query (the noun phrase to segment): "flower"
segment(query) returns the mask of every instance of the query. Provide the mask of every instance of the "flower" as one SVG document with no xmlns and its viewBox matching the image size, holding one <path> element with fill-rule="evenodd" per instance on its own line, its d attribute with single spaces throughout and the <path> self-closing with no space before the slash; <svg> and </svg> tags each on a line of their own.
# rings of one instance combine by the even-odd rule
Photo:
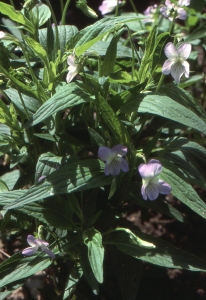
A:
<svg viewBox="0 0 206 300">
<path fill-rule="evenodd" d="M 119 6 L 120 5 L 123 5 L 124 3 L 124 1 L 113 0 L 105 0 L 101 3 L 103 4 L 98 8 L 102 15 L 108 14 L 109 13 L 113 11 L 117 5 L 117 1 L 118 1 Z"/>
<path fill-rule="evenodd" d="M 68 56 L 67 60 L 68 66 L 69 64 L 68 71 L 69 71 L 66 78 L 67 83 L 69 83 L 79 72 L 81 67 L 79 66 L 81 65 L 76 64 L 75 59 L 75 54 L 71 54 L 73 55 Z"/>
<path fill-rule="evenodd" d="M 40 247 L 42 251 L 49 255 L 51 258 L 55 258 L 55 256 L 53 252 L 49 249 L 48 250 L 49 243 L 41 239 L 35 239 L 32 235 L 28 235 L 27 240 L 28 244 L 32 247 L 25 248 L 22 252 L 23 255 L 30 256 L 36 253 L 39 248 Z"/>
<path fill-rule="evenodd" d="M 155 3 L 155 5 L 147 7 L 148 8 L 144 11 L 144 15 L 147 17 L 144 19 L 143 20 L 144 23 L 149 23 L 149 22 L 151 23 L 155 21 L 154 16 L 157 10 L 157 6 Z"/>
<path fill-rule="evenodd" d="M 185 60 L 189 57 L 191 50 L 191 44 L 185 43 L 181 44 L 176 50 L 176 48 L 173 43 L 172 44 L 171 42 L 166 45 L 164 50 L 166 55 L 168 59 L 165 62 L 162 68 L 162 73 L 165 75 L 171 74 L 175 81 L 175 82 L 179 83 L 181 76 L 184 74 L 187 79 L 189 76 L 189 71 L 190 67 L 189 63 Z"/>
<path fill-rule="evenodd" d="M 177 15 L 176 14 L 176 18 L 178 18 L 182 20 L 185 20 L 187 17 L 187 13 L 182 6 L 188 6 L 190 4 L 190 0 L 178 0 L 178 4 L 176 5 L 169 0 L 166 0 L 165 2 L 165 6 L 164 6 L 160 8 L 160 12 L 161 12 L 163 16 L 167 17 L 171 22 L 173 19 L 172 14 L 172 10 L 176 11 Z"/>
<path fill-rule="evenodd" d="M 128 172 L 129 170 L 128 164 L 127 162 L 122 156 L 126 155 L 127 151 L 127 149 L 124 145 L 120 144 L 118 144 L 111 149 L 107 147 L 100 147 L 98 151 L 98 157 L 102 160 L 106 162 L 105 165 L 104 171 L 105 175 L 109 175 L 110 174 L 113 176 L 115 176 L 119 174 L 120 173 L 120 169 L 125 172 Z"/>
<path fill-rule="evenodd" d="M 161 173 L 162 169 L 162 166 L 159 160 L 152 159 L 146 164 L 141 164 L 138 168 L 138 170 L 142 178 L 143 186 L 142 184 L 141 192 L 144 200 L 148 200 L 146 199 L 149 198 L 149 200 L 154 200 L 158 197 L 159 193 L 162 194 L 167 194 L 171 192 L 171 186 L 167 183 L 162 180 L 158 179 L 157 176 Z"/>
<path fill-rule="evenodd" d="M 5 32 L 1 31 L 0 32 L 0 39 L 4 37 L 5 36 Z"/>
</svg>

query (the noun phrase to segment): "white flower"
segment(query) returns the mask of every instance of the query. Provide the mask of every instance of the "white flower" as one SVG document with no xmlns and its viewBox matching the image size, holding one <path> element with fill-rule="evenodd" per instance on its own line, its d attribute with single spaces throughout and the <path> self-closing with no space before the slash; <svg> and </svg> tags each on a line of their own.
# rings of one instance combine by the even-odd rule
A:
<svg viewBox="0 0 206 300">
<path fill-rule="evenodd" d="M 188 62 L 185 60 L 189 57 L 191 50 L 191 44 L 185 43 L 181 44 L 176 50 L 176 48 L 173 43 L 172 44 L 171 42 L 166 45 L 164 50 L 166 55 L 168 59 L 165 62 L 162 68 L 162 73 L 165 75 L 171 74 L 175 81 L 175 82 L 179 83 L 181 76 L 184 74 L 187 79 L 189 76 L 190 66 Z"/>
<path fill-rule="evenodd" d="M 5 35 L 6 34 L 2 31 L 0 31 L 0 39 L 4 37 Z"/>
<path fill-rule="evenodd" d="M 75 59 L 75 54 L 71 54 L 73 55 L 68 56 L 67 60 L 68 66 L 69 64 L 68 71 L 69 71 L 66 78 L 67 83 L 69 83 L 79 72 L 81 67 L 79 66 L 81 65 L 76 64 Z"/>
<path fill-rule="evenodd" d="M 117 0 L 105 0 L 101 3 L 103 4 L 98 8 L 102 15 L 108 14 L 109 13 L 113 11 L 117 5 Z M 124 4 L 124 1 L 119 1 L 118 4 Z"/>
<path fill-rule="evenodd" d="M 55 256 L 53 252 L 48 248 L 49 244 L 49 243 L 41 239 L 35 239 L 32 235 L 28 235 L 27 240 L 28 244 L 32 247 L 29 247 L 23 250 L 22 253 L 22 254 L 26 256 L 30 256 L 34 254 L 38 251 L 39 248 L 41 248 L 41 250 L 47 254 L 52 258 L 55 258 Z"/>
</svg>

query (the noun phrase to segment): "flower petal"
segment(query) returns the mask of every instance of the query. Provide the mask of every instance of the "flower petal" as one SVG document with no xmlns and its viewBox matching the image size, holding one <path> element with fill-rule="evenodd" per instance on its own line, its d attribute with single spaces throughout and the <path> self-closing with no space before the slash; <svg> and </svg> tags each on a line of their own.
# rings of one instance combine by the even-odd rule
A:
<svg viewBox="0 0 206 300">
<path fill-rule="evenodd" d="M 115 176 L 119 175 L 121 166 L 121 158 L 117 158 L 115 159 L 114 159 L 109 163 L 106 162 L 105 171 L 104 169 L 105 175 L 107 175 L 112 174 L 110 175 Z"/>
<path fill-rule="evenodd" d="M 178 58 L 179 55 L 178 54 L 177 50 L 172 42 L 170 42 L 165 46 L 164 50 L 165 54 L 167 57 L 168 58 L 171 60 L 173 60 L 177 58 Z"/>
<path fill-rule="evenodd" d="M 127 172 L 129 171 L 129 167 L 127 162 L 123 157 L 121 160 L 121 166 L 120 167 L 122 171 Z"/>
<path fill-rule="evenodd" d="M 163 65 L 162 69 L 162 73 L 165 75 L 167 75 L 171 73 L 171 67 L 174 62 L 169 60 L 168 58 Z"/>
<path fill-rule="evenodd" d="M 36 240 L 32 235 L 28 235 L 27 237 L 27 241 L 30 246 L 36 246 L 37 245 Z"/>
<path fill-rule="evenodd" d="M 166 0 L 165 3 L 165 4 L 168 8 L 172 8 L 173 6 L 173 5 L 170 0 Z"/>
<path fill-rule="evenodd" d="M 51 258 L 55 258 L 55 256 L 53 252 L 44 245 L 41 245 L 40 247 L 42 251 L 49 255 Z"/>
<path fill-rule="evenodd" d="M 147 197 L 145 189 L 145 185 L 142 185 L 141 189 L 141 193 L 143 197 L 144 200 L 147 200 Z"/>
<path fill-rule="evenodd" d="M 75 70 L 72 66 L 72 69 L 71 67 L 68 73 L 67 72 L 66 81 L 67 83 L 71 82 L 74 77 L 78 74 L 78 71 L 75 67 Z"/>
<path fill-rule="evenodd" d="M 191 50 L 191 44 L 185 43 L 181 44 L 178 48 L 177 51 L 180 57 L 184 59 L 185 60 L 189 57 Z"/>
<path fill-rule="evenodd" d="M 5 32 L 1 31 L 0 32 L 0 39 L 4 37 L 5 36 Z"/>
<path fill-rule="evenodd" d="M 190 0 L 178 0 L 178 5 L 181 6 L 186 6 L 190 5 Z"/>
<path fill-rule="evenodd" d="M 121 144 L 119 144 L 115 146 L 111 149 L 113 153 L 115 153 L 122 156 L 126 155 L 127 151 L 127 147 Z"/>
<path fill-rule="evenodd" d="M 30 256 L 36 253 L 39 247 L 37 244 L 36 246 L 25 248 L 22 252 L 23 255 Z"/>
<path fill-rule="evenodd" d="M 101 160 L 105 161 L 111 156 L 111 152 L 112 152 L 110 148 L 106 147 L 100 147 L 98 151 L 98 156 Z"/>
<path fill-rule="evenodd" d="M 141 164 L 138 168 L 138 170 L 140 174 L 143 179 L 151 178 L 157 176 L 162 171 L 162 167 L 161 163 L 158 160 L 152 159 L 146 164 Z"/>
<path fill-rule="evenodd" d="M 36 243 L 39 245 L 43 245 L 42 244 L 46 246 L 50 245 L 49 244 L 49 243 L 41 239 L 36 239 Z"/>
<path fill-rule="evenodd" d="M 157 184 L 156 184 L 152 181 L 150 181 L 146 187 L 145 190 L 146 194 L 150 200 L 154 200 L 157 199 L 157 198 L 159 194 L 159 188 Z"/>
<path fill-rule="evenodd" d="M 181 20 L 186 20 L 187 18 L 187 12 L 182 8 L 178 8 L 177 11 L 177 17 L 175 18 L 179 18 Z"/>
<path fill-rule="evenodd" d="M 187 79 L 189 77 L 190 67 L 189 63 L 186 61 L 185 61 L 181 64 L 184 66 L 185 70 L 184 74 Z"/>
<path fill-rule="evenodd" d="M 76 66 L 75 59 L 75 55 L 73 54 L 68 56 L 67 61 L 68 65 L 76 68 L 77 64 Z"/>
<path fill-rule="evenodd" d="M 176 62 L 178 63 L 174 63 L 171 67 L 171 74 L 175 81 L 175 82 L 179 83 L 181 77 L 184 73 L 185 72 L 185 68 L 182 64 L 181 62 Z"/>
<path fill-rule="evenodd" d="M 168 194 L 170 193 L 172 189 L 170 185 L 162 180 L 160 180 L 158 181 L 159 193 L 162 194 Z"/>
</svg>

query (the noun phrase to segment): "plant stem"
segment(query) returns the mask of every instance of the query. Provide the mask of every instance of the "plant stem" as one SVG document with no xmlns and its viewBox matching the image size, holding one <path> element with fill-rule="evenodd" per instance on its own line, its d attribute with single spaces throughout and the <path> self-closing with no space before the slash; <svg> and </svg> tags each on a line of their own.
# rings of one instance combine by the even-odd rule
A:
<svg viewBox="0 0 206 300">
<path fill-rule="evenodd" d="M 64 7 L 62 15 L 61 24 L 61 25 L 65 25 L 66 21 L 65 23 L 66 14 L 68 7 L 70 3 L 70 0 L 67 0 L 67 1 Z"/>
<path fill-rule="evenodd" d="M 117 0 L 117 3 L 115 11 L 115 15 L 117 18 L 119 11 L 119 0 Z"/>
</svg>

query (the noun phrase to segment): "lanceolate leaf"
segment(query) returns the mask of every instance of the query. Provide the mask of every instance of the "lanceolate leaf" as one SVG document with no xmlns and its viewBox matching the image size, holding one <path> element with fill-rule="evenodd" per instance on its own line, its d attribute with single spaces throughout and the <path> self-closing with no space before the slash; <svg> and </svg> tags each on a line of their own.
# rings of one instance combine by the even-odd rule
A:
<svg viewBox="0 0 206 300">
<path fill-rule="evenodd" d="M 13 8 L 13 6 L 7 4 L 2 2 L 0 2 L 0 12 L 5 15 L 7 16 L 12 20 L 21 24 L 25 26 L 25 30 L 26 29 L 32 33 L 34 33 L 34 28 L 32 24 L 21 12 L 17 11 Z"/>
<path fill-rule="evenodd" d="M 157 115 L 174 121 L 182 124 L 188 127 L 190 127 L 206 134 L 206 123 L 196 114 L 192 111 L 168 97 L 157 94 L 152 93 L 144 96 L 141 102 L 141 96 L 135 100 L 133 100 L 125 104 L 121 109 L 122 112 L 129 112 L 138 110 L 139 113 L 147 113 Z"/>
<path fill-rule="evenodd" d="M 18 281 L 23 278 L 26 278 L 46 268 L 50 265 L 51 265 L 52 261 L 46 254 L 41 254 L 37 256 L 25 257 L 20 253 L 18 253 L 5 260 L 0 266 L 0 289 L 8 284 Z"/>
<path fill-rule="evenodd" d="M 86 93 L 75 83 L 70 83 L 59 89 L 57 93 L 56 93 L 47 101 L 41 106 L 25 126 L 27 128 L 35 125 L 49 117 L 53 114 L 65 109 L 69 107 L 72 107 L 88 101 L 92 101 L 93 100 L 90 95 Z"/>
<path fill-rule="evenodd" d="M 117 237 L 114 238 L 110 237 L 110 240 L 103 243 L 108 244 L 112 244 L 117 245 L 118 249 L 129 255 L 133 256 L 134 258 L 149 262 L 153 264 L 169 268 L 187 269 L 193 271 L 206 271 L 206 261 L 203 260 L 188 252 L 182 250 L 175 247 L 171 244 L 167 242 L 152 236 L 143 233 L 138 231 L 137 234 L 140 238 L 148 241 L 149 242 L 154 244 L 157 247 L 153 249 L 145 249 L 140 247 L 136 244 L 133 241 L 130 237 L 130 235 L 125 232 L 120 233 Z"/>
<path fill-rule="evenodd" d="M 161 158 L 158 158 L 161 162 L 164 168 L 161 174 L 161 179 L 162 179 L 170 184 L 172 188 L 172 194 L 198 214 L 202 217 L 206 219 L 206 205 L 200 198 L 196 192 L 192 187 L 191 185 L 184 181 L 183 176 L 183 175 L 178 169 L 175 165 Z"/>
<path fill-rule="evenodd" d="M 99 108 L 103 118 L 105 122 L 110 129 L 113 133 L 116 138 L 116 141 L 120 143 L 121 141 L 123 144 L 127 144 L 128 137 L 127 134 L 126 130 L 121 122 L 114 112 L 113 110 L 107 102 L 99 95 L 100 100 L 98 103 Z"/>
<path fill-rule="evenodd" d="M 6 209 L 15 208 L 19 207 L 23 205 L 53 196 L 53 195 L 71 193 L 77 191 L 81 191 L 89 189 L 107 185 L 111 183 L 111 177 L 105 177 L 103 172 L 104 168 L 104 163 L 96 159 L 91 159 L 89 160 L 79 161 L 71 164 L 65 165 L 56 171 L 49 175 L 44 183 L 40 183 L 39 185 L 31 187 L 28 191 L 27 190 L 21 198 L 17 196 L 15 201 L 6 207 Z M 1 198 L 1 192 L 0 195 Z"/>
<path fill-rule="evenodd" d="M 96 230 L 92 227 L 84 232 L 84 243 L 87 245 L 88 249 L 88 256 L 91 267 L 95 277 L 98 282 L 101 283 L 103 282 L 103 265 L 104 253 L 104 249 L 102 245 L 102 238 L 101 233 Z"/>
</svg>

